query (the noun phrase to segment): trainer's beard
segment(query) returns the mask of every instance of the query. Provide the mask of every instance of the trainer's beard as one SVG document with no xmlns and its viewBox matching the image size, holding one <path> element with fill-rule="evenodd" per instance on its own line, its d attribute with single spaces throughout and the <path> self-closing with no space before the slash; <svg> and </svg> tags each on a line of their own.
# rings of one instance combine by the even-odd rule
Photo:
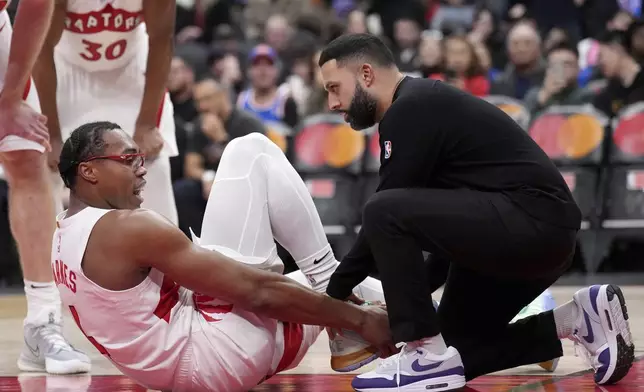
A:
<svg viewBox="0 0 644 392">
<path fill-rule="evenodd" d="M 362 130 L 373 126 L 376 122 L 377 100 L 368 92 L 362 88 L 360 84 L 356 82 L 356 86 L 355 93 L 350 106 L 346 113 L 347 113 L 348 121 L 351 127 L 356 130 Z"/>
</svg>

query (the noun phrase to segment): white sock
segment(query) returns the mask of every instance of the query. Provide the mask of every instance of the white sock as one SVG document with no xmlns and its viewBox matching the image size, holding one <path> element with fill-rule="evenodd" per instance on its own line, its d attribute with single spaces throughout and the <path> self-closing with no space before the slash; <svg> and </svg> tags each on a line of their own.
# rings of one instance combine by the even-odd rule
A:
<svg viewBox="0 0 644 392">
<path fill-rule="evenodd" d="M 433 354 L 439 355 L 443 355 L 447 351 L 447 347 L 441 333 L 433 337 L 427 338 L 421 340 L 421 345 L 428 351 Z"/>
<path fill-rule="evenodd" d="M 61 302 L 59 293 L 54 282 L 41 283 L 24 280 L 24 286 L 27 302 L 27 315 L 24 321 L 25 324 L 36 325 L 36 326 L 43 325 L 50 323 L 61 323 Z"/>
<path fill-rule="evenodd" d="M 301 260 L 296 260 L 296 263 L 301 271 L 305 275 L 313 290 L 318 292 L 325 293 L 330 279 L 339 263 L 336 259 L 329 244 L 326 247 L 312 256 Z"/>
<path fill-rule="evenodd" d="M 574 325 L 578 316 L 578 307 L 576 303 L 572 300 L 568 302 L 555 308 L 553 311 L 557 334 L 559 339 L 569 338 L 573 333 Z"/>
</svg>

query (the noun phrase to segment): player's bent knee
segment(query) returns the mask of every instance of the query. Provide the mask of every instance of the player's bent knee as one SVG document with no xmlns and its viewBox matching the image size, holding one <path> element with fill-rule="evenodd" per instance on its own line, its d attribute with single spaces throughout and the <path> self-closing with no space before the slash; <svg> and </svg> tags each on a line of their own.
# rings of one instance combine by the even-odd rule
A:
<svg viewBox="0 0 644 392">
<path fill-rule="evenodd" d="M 32 181 L 38 179 L 47 179 L 47 174 L 45 170 L 46 162 L 46 156 L 41 152 L 34 150 L 19 150 L 17 151 L 3 152 L 0 157 L 9 182 L 24 181 Z"/>
<path fill-rule="evenodd" d="M 267 137 L 260 133 L 252 133 L 250 134 L 236 138 L 230 142 L 226 148 L 225 153 L 238 155 L 242 155 L 248 157 L 255 157 L 259 154 L 265 152 L 271 146 L 272 142 Z"/>
</svg>

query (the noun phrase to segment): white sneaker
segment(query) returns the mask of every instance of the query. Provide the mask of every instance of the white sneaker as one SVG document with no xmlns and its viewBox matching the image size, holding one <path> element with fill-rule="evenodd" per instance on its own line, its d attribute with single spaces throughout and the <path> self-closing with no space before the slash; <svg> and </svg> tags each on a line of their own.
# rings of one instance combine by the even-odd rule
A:
<svg viewBox="0 0 644 392">
<path fill-rule="evenodd" d="M 547 289 L 532 302 L 521 310 L 514 318 L 511 322 L 512 323 L 530 316 L 554 309 L 557 305 L 551 292 Z M 560 358 L 556 358 L 551 360 L 539 363 L 538 365 L 543 369 L 549 372 L 553 372 L 556 370 Z"/>
<path fill-rule="evenodd" d="M 42 326 L 25 325 L 24 330 L 24 343 L 23 348 L 17 363 L 20 370 L 24 372 L 46 372 L 50 374 L 66 374 L 85 373 L 91 371 L 91 363 L 89 358 L 83 353 L 77 350 L 68 343 L 62 334 L 60 324 L 50 323 Z"/>
<path fill-rule="evenodd" d="M 330 363 L 333 370 L 337 372 L 348 372 L 356 370 L 372 362 L 378 358 L 378 354 L 377 349 L 361 338 L 358 334 L 351 331 L 342 331 L 336 334 L 332 337 L 330 335 L 329 345 L 331 353 L 331 359 Z"/>
<path fill-rule="evenodd" d="M 384 392 L 393 391 L 420 392 L 430 391 L 434 392 L 451 390 L 461 388 L 466 384 L 463 364 L 459 353 L 455 348 L 449 347 L 445 353 L 441 355 L 433 354 L 423 347 L 422 342 L 415 342 L 398 345 L 403 348 L 399 353 L 382 361 L 376 370 L 359 375 L 352 381 L 352 387 L 358 392 Z"/>
<path fill-rule="evenodd" d="M 628 315 L 624 297 L 620 288 L 615 285 L 597 285 L 577 291 L 572 297 L 578 308 L 578 316 L 574 325 L 573 334 L 569 338 L 575 341 L 576 348 L 582 348 L 581 352 L 586 358 L 595 372 L 594 380 L 598 385 L 613 384 L 625 377 L 633 364 L 634 358 L 634 346 L 628 320 Z"/>
</svg>

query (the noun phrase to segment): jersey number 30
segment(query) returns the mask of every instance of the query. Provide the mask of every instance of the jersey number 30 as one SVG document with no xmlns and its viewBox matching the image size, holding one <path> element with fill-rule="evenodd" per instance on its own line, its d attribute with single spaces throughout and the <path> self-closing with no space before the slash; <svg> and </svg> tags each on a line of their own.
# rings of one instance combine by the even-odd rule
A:
<svg viewBox="0 0 644 392">
<path fill-rule="evenodd" d="M 127 47 L 127 41 L 123 39 L 114 42 L 104 47 L 103 44 L 93 42 L 83 39 L 82 42 L 85 46 L 85 51 L 79 55 L 88 61 L 98 61 L 104 58 L 107 60 L 115 60 L 121 57 L 124 53 Z"/>
</svg>

